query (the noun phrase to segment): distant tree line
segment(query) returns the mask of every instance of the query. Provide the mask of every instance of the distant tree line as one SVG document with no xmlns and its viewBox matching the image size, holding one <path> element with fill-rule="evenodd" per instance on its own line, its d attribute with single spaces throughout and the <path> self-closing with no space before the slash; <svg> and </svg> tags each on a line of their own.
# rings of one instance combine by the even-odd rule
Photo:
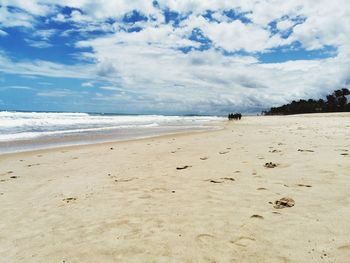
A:
<svg viewBox="0 0 350 263">
<path fill-rule="evenodd" d="M 313 113 L 336 112 L 350 112 L 350 102 L 349 104 L 346 96 L 350 95 L 349 89 L 345 88 L 336 90 L 330 95 L 326 96 L 326 100 L 321 99 L 317 100 L 310 99 L 306 100 L 292 101 L 291 103 L 278 107 L 272 107 L 270 110 L 261 112 L 264 115 L 287 115 L 292 114 Z"/>
</svg>

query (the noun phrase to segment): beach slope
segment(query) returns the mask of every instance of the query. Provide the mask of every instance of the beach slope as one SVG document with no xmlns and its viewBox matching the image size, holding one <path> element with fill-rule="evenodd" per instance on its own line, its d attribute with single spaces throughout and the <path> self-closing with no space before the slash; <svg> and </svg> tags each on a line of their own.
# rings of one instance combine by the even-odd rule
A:
<svg viewBox="0 0 350 263">
<path fill-rule="evenodd" d="M 350 256 L 350 114 L 320 114 L 285 116 L 247 117 L 239 121 L 228 122 L 223 130 L 210 132 L 172 135 L 139 140 L 0 155 L 0 262 L 276 262 L 349 262 Z"/>
</svg>

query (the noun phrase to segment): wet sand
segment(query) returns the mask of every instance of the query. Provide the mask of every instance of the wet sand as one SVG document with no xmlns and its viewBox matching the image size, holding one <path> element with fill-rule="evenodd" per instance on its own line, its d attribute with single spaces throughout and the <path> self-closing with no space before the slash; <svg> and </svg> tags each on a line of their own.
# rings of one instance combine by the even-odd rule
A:
<svg viewBox="0 0 350 263">
<path fill-rule="evenodd" d="M 224 130 L 209 132 L 172 135 L 139 140 L 72 147 L 12 154 L 0 155 L 0 262 L 276 262 L 349 262 L 350 254 L 350 179 L 350 114 L 336 114 L 260 117 L 248 117 L 238 121 L 228 122 Z"/>
<path fill-rule="evenodd" d="M 36 138 L 19 140 L 8 141 L 0 140 L 0 154 L 16 152 L 32 151 L 37 150 L 44 149 L 57 148 L 71 146 L 88 145 L 109 142 L 126 141 L 145 138 L 155 137 L 170 134 L 219 130 L 222 126 L 223 120 L 217 121 L 211 121 L 200 126 L 158 127 L 121 129 L 113 129 L 97 131 L 85 131 L 69 133 L 65 133 L 60 135 L 42 135 Z"/>
</svg>

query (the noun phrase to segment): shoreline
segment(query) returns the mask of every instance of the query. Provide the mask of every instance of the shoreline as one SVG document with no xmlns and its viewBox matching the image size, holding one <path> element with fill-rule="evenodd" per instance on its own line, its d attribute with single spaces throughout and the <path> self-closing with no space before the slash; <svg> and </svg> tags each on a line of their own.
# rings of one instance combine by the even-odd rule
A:
<svg viewBox="0 0 350 263">
<path fill-rule="evenodd" d="M 136 138 L 143 138 L 157 136 L 163 134 L 173 133 L 185 131 L 196 131 L 216 129 L 220 126 L 224 118 L 216 116 L 195 116 L 191 117 L 181 116 L 147 115 L 94 115 L 86 113 L 52 113 L 44 112 L 40 113 L 36 112 L 0 112 L 0 152 L 5 153 L 16 152 L 64 146 L 89 144 L 105 142 L 128 140 Z"/>
<path fill-rule="evenodd" d="M 350 256 L 350 229 L 348 225 L 350 201 L 348 191 L 350 184 L 348 173 L 350 169 L 350 113 L 328 116 L 258 117 L 244 118 L 240 121 L 226 122 L 223 130 L 174 134 L 136 140 L 49 149 L 0 155 L 0 237 L 1 243 L 0 252 L 6 262 L 159 262 L 312 262 L 347 262 Z"/>
<path fill-rule="evenodd" d="M 21 143 L 25 143 L 26 145 L 30 145 L 28 149 L 24 148 L 24 149 L 0 152 L 0 156 L 2 155 L 20 153 L 36 151 L 65 148 L 68 147 L 73 147 L 86 146 L 98 144 L 104 144 L 120 142 L 125 142 L 129 141 L 146 139 L 150 138 L 166 136 L 167 135 L 199 133 L 204 132 L 211 132 L 220 130 L 224 129 L 227 124 L 226 120 L 218 122 L 216 121 L 209 125 L 204 126 L 201 128 L 184 129 L 180 129 L 171 131 L 166 131 L 155 133 L 151 133 L 147 135 L 135 136 L 128 137 L 117 139 L 113 138 L 107 139 L 90 139 L 90 141 L 80 140 L 78 135 L 77 140 L 67 139 L 61 138 L 62 144 L 57 140 L 52 139 L 48 139 L 44 145 L 41 138 L 22 141 L 14 141 L 10 143 L 17 145 L 21 145 Z M 52 141 L 52 144 L 48 143 L 48 141 Z"/>
<path fill-rule="evenodd" d="M 64 145 L 50 146 L 44 148 L 21 150 L 10 152 L 0 152 L 0 158 L 5 155 L 9 155 L 29 153 L 35 153 L 55 151 L 78 148 L 82 147 L 97 146 L 101 146 L 109 144 L 113 144 L 126 143 L 130 142 L 148 140 L 154 138 L 160 138 L 172 136 L 183 136 L 196 134 L 201 133 L 210 133 L 220 131 L 226 129 L 227 125 L 227 121 L 222 121 L 221 126 L 214 129 L 200 130 L 195 130 L 177 131 L 166 133 L 161 133 L 157 135 L 150 135 L 148 136 L 135 138 L 106 141 L 93 141 L 85 143 L 80 143 L 68 145 Z"/>
</svg>

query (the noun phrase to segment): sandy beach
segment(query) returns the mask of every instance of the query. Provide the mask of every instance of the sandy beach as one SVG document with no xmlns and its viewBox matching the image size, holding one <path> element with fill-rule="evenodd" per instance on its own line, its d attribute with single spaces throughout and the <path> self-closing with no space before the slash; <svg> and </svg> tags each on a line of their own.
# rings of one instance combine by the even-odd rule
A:
<svg viewBox="0 0 350 263">
<path fill-rule="evenodd" d="M 170 135 L 133 141 L 109 143 L 0 155 L 0 262 L 241 262 L 350 262 L 350 113 L 283 116 L 246 117 L 239 121 L 227 122 L 223 130 L 207 132 Z M 289 202 L 276 202 L 282 198 Z"/>
</svg>

